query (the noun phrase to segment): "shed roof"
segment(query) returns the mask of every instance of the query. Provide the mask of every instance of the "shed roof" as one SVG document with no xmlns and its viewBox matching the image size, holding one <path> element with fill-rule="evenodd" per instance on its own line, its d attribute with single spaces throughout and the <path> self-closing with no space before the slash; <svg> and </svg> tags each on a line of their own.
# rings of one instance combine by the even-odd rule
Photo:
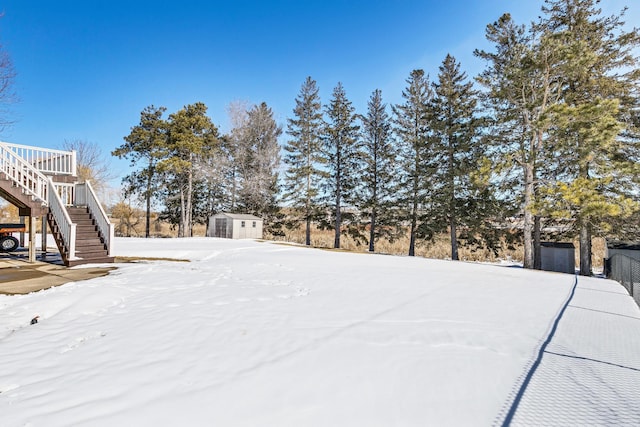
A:
<svg viewBox="0 0 640 427">
<path fill-rule="evenodd" d="M 541 242 L 541 246 L 543 247 L 552 248 L 573 249 L 575 248 L 574 244 L 570 242 Z"/>
<path fill-rule="evenodd" d="M 214 216 L 214 217 L 218 217 L 223 216 L 230 219 L 245 220 L 257 220 L 262 221 L 262 218 L 250 214 L 246 214 L 228 213 L 223 212 L 215 215 Z"/>
<path fill-rule="evenodd" d="M 640 250 L 640 243 L 636 242 L 616 241 L 607 241 L 607 248 L 609 249 L 632 250 Z"/>
</svg>

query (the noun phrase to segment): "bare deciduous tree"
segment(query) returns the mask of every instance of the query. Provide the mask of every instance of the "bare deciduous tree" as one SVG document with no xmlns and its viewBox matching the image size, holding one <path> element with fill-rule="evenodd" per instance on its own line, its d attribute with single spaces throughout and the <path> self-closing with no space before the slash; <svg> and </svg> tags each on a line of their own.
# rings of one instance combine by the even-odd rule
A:
<svg viewBox="0 0 640 427">
<path fill-rule="evenodd" d="M 15 103 L 17 99 L 13 88 L 13 83 L 15 75 L 15 71 L 10 57 L 4 49 L 2 45 L 0 45 L 0 131 L 12 123 L 8 108 L 9 104 Z"/>
<path fill-rule="evenodd" d="M 62 145 L 62 150 L 76 151 L 77 173 L 80 181 L 90 181 L 95 191 L 101 194 L 105 194 L 109 186 L 109 181 L 116 177 L 111 167 L 108 159 L 105 155 L 102 149 L 98 144 L 81 139 L 75 139 L 71 140 L 65 140 Z"/>
</svg>

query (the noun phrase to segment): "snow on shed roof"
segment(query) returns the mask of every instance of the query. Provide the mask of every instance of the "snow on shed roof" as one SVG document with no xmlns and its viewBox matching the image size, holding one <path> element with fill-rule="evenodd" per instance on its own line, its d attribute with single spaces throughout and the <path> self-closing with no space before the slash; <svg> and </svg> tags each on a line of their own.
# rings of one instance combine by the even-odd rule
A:
<svg viewBox="0 0 640 427">
<path fill-rule="evenodd" d="M 640 250 L 640 243 L 638 242 L 617 241 L 613 240 L 615 241 L 607 241 L 607 247 L 608 249 L 631 250 Z"/>
<path fill-rule="evenodd" d="M 248 214 L 225 213 L 224 213 L 225 212 L 214 215 L 214 217 L 218 216 L 222 216 L 226 217 L 230 219 L 247 220 L 258 220 L 262 221 L 262 218 L 258 217 L 254 215 Z"/>
</svg>

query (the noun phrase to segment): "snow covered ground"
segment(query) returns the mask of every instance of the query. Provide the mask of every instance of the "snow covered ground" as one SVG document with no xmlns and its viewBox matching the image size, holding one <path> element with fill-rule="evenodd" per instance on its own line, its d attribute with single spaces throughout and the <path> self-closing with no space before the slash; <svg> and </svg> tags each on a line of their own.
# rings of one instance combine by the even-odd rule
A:
<svg viewBox="0 0 640 427">
<path fill-rule="evenodd" d="M 263 242 L 197 238 L 189 239 L 116 239 L 116 255 L 182 258 L 191 262 L 149 261 L 121 265 L 107 276 L 21 296 L 0 296 L 0 426 L 357 426 L 498 425 L 509 419 L 517 424 L 571 425 L 571 418 L 597 424 L 640 424 L 640 310 L 617 283 L 600 279 L 579 279 L 573 298 L 574 276 L 530 271 L 514 268 L 403 257 L 325 251 Z M 28 324 L 38 314 L 40 323 Z"/>
</svg>

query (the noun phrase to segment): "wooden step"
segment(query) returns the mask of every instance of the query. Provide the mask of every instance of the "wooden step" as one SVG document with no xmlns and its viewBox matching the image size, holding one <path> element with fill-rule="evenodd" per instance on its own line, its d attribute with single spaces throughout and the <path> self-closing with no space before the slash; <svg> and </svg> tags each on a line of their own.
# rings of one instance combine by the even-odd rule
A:
<svg viewBox="0 0 640 427">
<path fill-rule="evenodd" d="M 80 259 L 80 258 L 72 260 L 69 260 L 64 264 L 70 267 L 81 265 L 89 263 L 100 263 L 98 264 L 113 263 L 114 261 L 114 257 L 105 256 L 103 257 L 99 257 L 91 259 L 92 260 Z"/>
<path fill-rule="evenodd" d="M 104 244 L 101 240 L 98 239 L 98 241 L 88 240 L 82 241 L 80 242 L 76 241 L 76 251 L 81 250 L 86 250 L 96 248 L 100 250 L 106 250 L 106 248 Z"/>
<path fill-rule="evenodd" d="M 90 263 L 110 263 L 114 262 L 114 257 L 108 256 L 108 251 L 105 244 L 98 231 L 97 225 L 91 215 L 85 207 L 66 207 L 72 222 L 76 225 L 75 258 L 71 260 L 63 253 L 63 262 L 68 266 L 72 266 Z M 56 242 L 60 239 L 57 227 L 53 218 L 49 214 L 51 230 L 54 235 L 58 235 Z M 61 240 L 58 246 L 64 248 Z"/>
</svg>

